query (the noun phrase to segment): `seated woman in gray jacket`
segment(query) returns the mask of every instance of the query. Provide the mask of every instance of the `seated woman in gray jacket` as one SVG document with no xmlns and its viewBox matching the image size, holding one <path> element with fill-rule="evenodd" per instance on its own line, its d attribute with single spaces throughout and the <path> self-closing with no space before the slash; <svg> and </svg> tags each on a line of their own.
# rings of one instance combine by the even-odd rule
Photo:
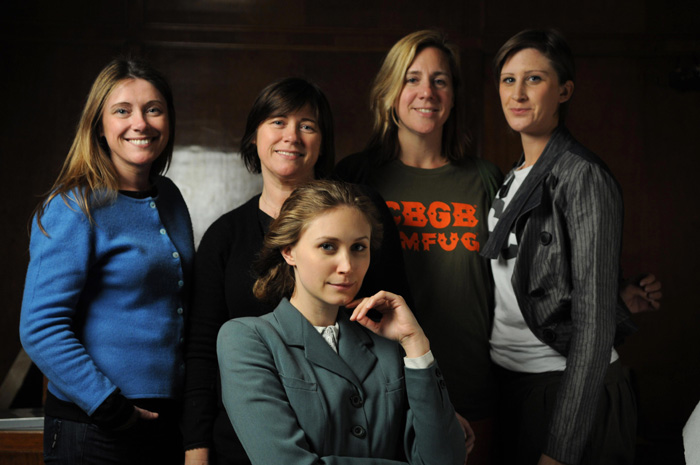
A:
<svg viewBox="0 0 700 465">
<path fill-rule="evenodd" d="M 226 323 L 218 334 L 217 349 L 221 375 L 223 402 L 236 432 L 253 464 L 463 464 L 465 457 L 464 434 L 457 421 L 440 372 L 430 350 L 429 341 L 402 297 L 385 291 L 361 300 L 353 300 L 370 263 L 370 248 L 378 245 L 382 232 L 374 204 L 349 184 L 317 180 L 296 189 L 286 201 L 266 236 L 258 264 L 259 277 L 253 290 L 258 298 L 281 301 L 274 311 L 261 317 L 237 318 Z"/>
</svg>

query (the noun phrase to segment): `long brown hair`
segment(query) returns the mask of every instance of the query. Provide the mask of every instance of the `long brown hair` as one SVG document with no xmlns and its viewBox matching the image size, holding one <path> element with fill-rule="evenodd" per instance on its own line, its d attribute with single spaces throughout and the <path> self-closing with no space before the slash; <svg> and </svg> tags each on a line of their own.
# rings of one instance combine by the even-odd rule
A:
<svg viewBox="0 0 700 465">
<path fill-rule="evenodd" d="M 377 251 L 382 238 L 382 226 L 379 214 L 373 202 L 353 185 L 339 181 L 315 180 L 297 187 L 285 201 L 278 216 L 272 223 L 265 237 L 260 255 L 254 265 L 254 269 L 259 277 L 254 284 L 253 292 L 258 299 L 276 303 L 284 297 L 291 298 L 295 284 L 295 275 L 292 267 L 286 263 L 282 255 L 282 250 L 297 243 L 302 234 L 311 221 L 320 215 L 336 208 L 345 206 L 357 209 L 364 215 L 371 227 L 370 248 Z"/>
<path fill-rule="evenodd" d="M 41 222 L 46 207 L 53 198 L 60 196 L 67 205 L 74 201 L 92 223 L 91 207 L 113 200 L 116 196 L 119 188 L 118 177 L 110 156 L 110 150 L 105 139 L 101 136 L 102 116 L 105 102 L 117 86 L 126 79 L 142 79 L 148 81 L 161 93 L 167 104 L 170 136 L 164 151 L 154 162 L 151 168 L 151 175 L 164 173 L 170 164 L 174 145 L 175 123 L 175 112 L 171 88 L 163 75 L 146 62 L 137 59 L 125 58 L 118 58 L 109 63 L 98 75 L 91 88 L 81 115 L 73 142 L 57 179 L 42 201 L 35 209 L 36 220 L 41 231 L 48 235 Z M 75 193 L 69 196 L 70 191 Z"/>
</svg>

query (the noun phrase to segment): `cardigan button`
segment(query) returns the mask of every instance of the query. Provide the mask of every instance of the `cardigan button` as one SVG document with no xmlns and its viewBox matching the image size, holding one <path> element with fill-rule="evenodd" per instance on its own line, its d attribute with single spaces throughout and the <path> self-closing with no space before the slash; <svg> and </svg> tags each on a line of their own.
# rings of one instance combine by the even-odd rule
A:
<svg viewBox="0 0 700 465">
<path fill-rule="evenodd" d="M 356 437 L 360 439 L 364 439 L 367 435 L 367 433 L 365 429 L 361 426 L 357 425 L 352 427 L 351 433 Z"/>
<path fill-rule="evenodd" d="M 435 369 L 435 374 L 438 378 L 442 378 L 443 375 L 442 374 L 440 369 L 438 368 Z"/>
<path fill-rule="evenodd" d="M 353 407 L 358 408 L 362 407 L 363 403 L 363 402 L 362 398 L 358 395 L 352 395 L 350 398 L 350 402 Z"/>
<path fill-rule="evenodd" d="M 542 333 L 542 338 L 544 342 L 550 344 L 556 341 L 557 337 L 557 335 L 554 330 L 553 330 L 549 328 L 545 328 Z"/>
<path fill-rule="evenodd" d="M 546 232 L 541 232 L 540 237 L 540 243 L 543 245 L 549 245 L 552 241 L 552 235 L 548 232 L 544 231 Z"/>
</svg>

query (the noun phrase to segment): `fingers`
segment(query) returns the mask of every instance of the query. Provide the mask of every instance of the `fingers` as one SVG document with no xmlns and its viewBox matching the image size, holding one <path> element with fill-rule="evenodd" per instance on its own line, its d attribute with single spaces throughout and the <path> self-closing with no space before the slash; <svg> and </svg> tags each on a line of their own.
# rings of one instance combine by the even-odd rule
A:
<svg viewBox="0 0 700 465">
<path fill-rule="evenodd" d="M 146 420 L 153 420 L 158 418 L 158 413 L 146 410 L 135 406 L 134 408 L 139 418 Z"/>
<path fill-rule="evenodd" d="M 379 292 L 369 297 L 351 302 L 349 305 L 355 307 L 350 319 L 352 321 L 359 321 L 365 318 L 369 309 L 375 309 L 383 313 L 390 307 L 400 305 L 404 302 L 402 297 L 387 291 L 379 291 Z"/>
</svg>

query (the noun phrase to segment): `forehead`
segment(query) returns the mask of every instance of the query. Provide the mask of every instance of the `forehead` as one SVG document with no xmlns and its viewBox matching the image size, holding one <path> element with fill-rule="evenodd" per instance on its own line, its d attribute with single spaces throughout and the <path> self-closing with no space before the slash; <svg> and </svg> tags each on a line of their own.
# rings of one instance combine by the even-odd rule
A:
<svg viewBox="0 0 700 465">
<path fill-rule="evenodd" d="M 129 78 L 120 81 L 116 84 L 106 100 L 107 105 L 120 102 L 147 101 L 157 100 L 164 101 L 163 97 L 156 87 L 148 81 L 138 78 Z"/>
<path fill-rule="evenodd" d="M 280 116 L 285 116 L 289 117 L 294 116 L 300 117 L 306 119 L 311 119 L 316 120 L 318 117 L 318 108 L 311 102 L 299 102 L 288 99 L 278 99 L 278 100 L 271 102 L 267 116 L 264 119 Z"/>
<path fill-rule="evenodd" d="M 527 71 L 534 70 L 545 71 L 553 73 L 554 69 L 550 60 L 550 59 L 537 49 L 531 48 L 527 48 L 518 51 L 507 58 L 500 73 L 511 73 L 519 71 Z"/>
<path fill-rule="evenodd" d="M 443 50 L 433 46 L 428 46 L 417 53 L 408 68 L 406 72 L 416 71 L 420 68 L 428 66 L 427 67 L 435 68 L 440 71 L 447 73 L 451 72 L 448 56 Z"/>
<path fill-rule="evenodd" d="M 371 227 L 366 215 L 357 208 L 344 205 L 327 210 L 316 216 L 307 223 L 301 234 L 302 237 L 306 236 L 312 239 L 314 237 L 329 236 L 338 237 L 342 235 L 352 236 L 353 238 L 365 235 L 369 237 L 371 231 Z"/>
</svg>

